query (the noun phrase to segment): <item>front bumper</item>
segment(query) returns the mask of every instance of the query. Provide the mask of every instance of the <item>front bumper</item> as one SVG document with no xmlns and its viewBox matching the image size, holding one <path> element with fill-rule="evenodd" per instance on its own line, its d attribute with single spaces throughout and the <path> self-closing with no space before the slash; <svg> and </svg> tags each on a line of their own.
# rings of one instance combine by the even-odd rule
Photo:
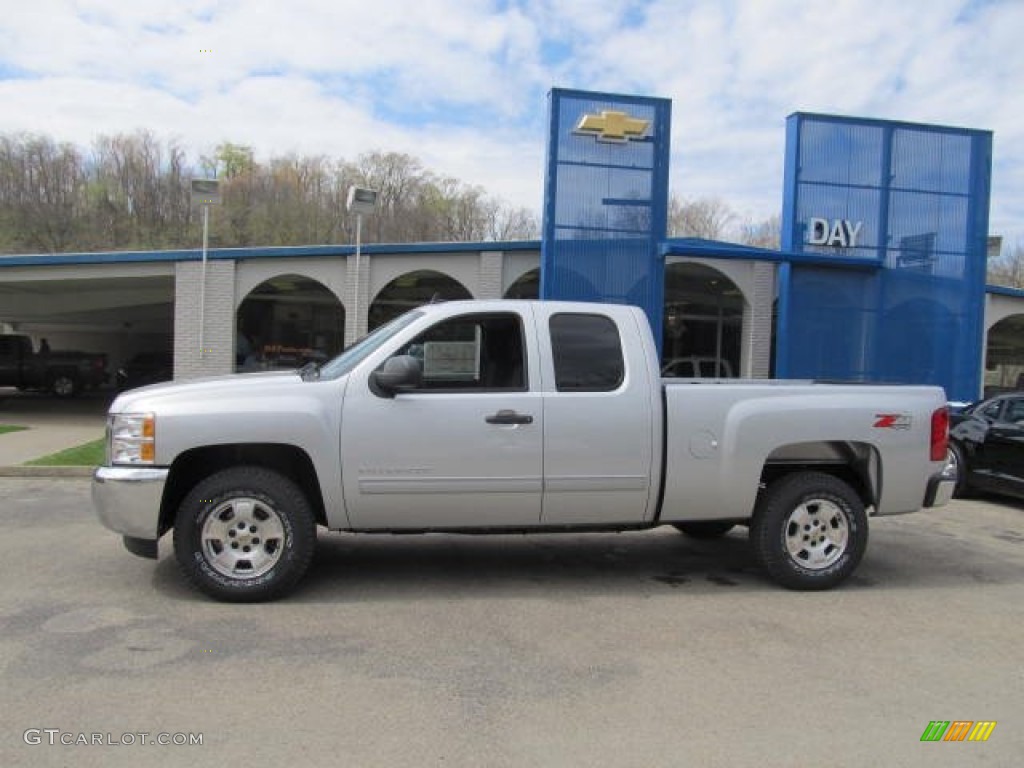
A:
<svg viewBox="0 0 1024 768">
<path fill-rule="evenodd" d="M 92 491 L 93 505 L 101 522 L 108 528 L 129 538 L 156 542 L 159 535 L 159 518 L 163 493 L 169 470 L 165 468 L 147 467 L 103 467 L 98 468 L 93 476 Z"/>
<path fill-rule="evenodd" d="M 923 506 L 928 507 L 939 507 L 947 505 L 954 494 L 957 478 L 954 470 L 948 464 L 941 472 L 932 476 L 929 480 Z"/>
</svg>

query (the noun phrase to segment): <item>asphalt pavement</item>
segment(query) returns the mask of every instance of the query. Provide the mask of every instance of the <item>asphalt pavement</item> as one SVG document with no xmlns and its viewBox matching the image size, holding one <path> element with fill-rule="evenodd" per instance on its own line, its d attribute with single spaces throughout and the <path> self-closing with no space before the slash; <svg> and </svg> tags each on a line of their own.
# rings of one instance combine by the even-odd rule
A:
<svg viewBox="0 0 1024 768">
<path fill-rule="evenodd" d="M 27 478 L 21 462 L 102 437 L 109 393 L 67 401 L 0 390 L 0 423 L 30 427 L 0 439 L 0 515 L 6 553 L 0 564 L 0 766 L 220 765 L 254 758 L 265 764 L 392 766 L 930 766 L 1018 766 L 1024 749 L 1024 504 L 994 499 L 956 500 L 946 508 L 872 522 L 868 552 L 858 572 L 843 587 L 826 593 L 791 593 L 774 586 L 756 569 L 741 528 L 717 543 L 691 540 L 666 527 L 645 533 L 482 537 L 446 536 L 380 537 L 321 532 L 313 569 L 291 599 L 248 607 L 215 603 L 190 590 L 179 575 L 168 540 L 161 541 L 159 562 L 134 557 L 94 518 L 87 480 L 42 467 Z M 930 722 L 996 722 L 985 743 L 921 742 Z M 181 744 L 201 733 L 202 744 Z"/>
<path fill-rule="evenodd" d="M 705 766 L 728 768 L 908 766 L 1018 768 L 1024 751 L 1024 506 L 990 500 L 955 501 L 946 508 L 872 522 L 869 549 L 858 571 L 843 587 L 823 593 L 793 593 L 775 586 L 756 568 L 741 529 L 714 543 L 691 540 L 669 528 L 623 534 L 363 536 L 321 532 L 312 569 L 293 596 L 271 604 L 226 606 L 187 588 L 165 539 L 157 562 L 134 557 L 94 518 L 87 479 L 0 478 L 4 556 L 0 561 L 0 763 L 4 768 L 259 765 L 512 768 Z M 995 722 L 986 742 L 921 742 L 932 722 Z"/>
</svg>

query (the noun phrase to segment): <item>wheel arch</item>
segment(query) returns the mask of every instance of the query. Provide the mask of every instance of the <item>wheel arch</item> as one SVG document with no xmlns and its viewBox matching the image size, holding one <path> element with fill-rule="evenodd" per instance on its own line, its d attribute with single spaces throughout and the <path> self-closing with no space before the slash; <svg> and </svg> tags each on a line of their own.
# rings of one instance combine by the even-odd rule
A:
<svg viewBox="0 0 1024 768">
<path fill-rule="evenodd" d="M 316 470 L 310 456 L 299 447 L 289 444 L 265 443 L 246 443 L 197 447 L 184 452 L 176 457 L 170 468 L 161 503 L 158 535 L 162 535 L 173 527 L 178 507 L 192 488 L 206 478 L 223 469 L 240 466 L 257 466 L 274 470 L 293 481 L 304 493 L 313 509 L 318 524 L 327 525 L 322 491 Z"/>
<path fill-rule="evenodd" d="M 880 497 L 882 480 L 882 466 L 879 451 L 870 443 L 846 441 L 810 441 L 787 444 L 776 448 L 768 455 L 763 466 L 760 481 L 762 489 L 781 478 L 796 472 L 815 471 L 832 475 L 849 485 L 858 495 L 866 507 L 876 506 Z"/>
</svg>

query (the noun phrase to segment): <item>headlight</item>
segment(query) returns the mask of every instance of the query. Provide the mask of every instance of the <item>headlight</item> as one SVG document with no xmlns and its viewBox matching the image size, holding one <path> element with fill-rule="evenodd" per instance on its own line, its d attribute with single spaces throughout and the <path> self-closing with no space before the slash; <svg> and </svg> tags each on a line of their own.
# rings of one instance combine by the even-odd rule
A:
<svg viewBox="0 0 1024 768">
<path fill-rule="evenodd" d="M 110 464 L 152 464 L 155 459 L 155 415 L 151 413 L 144 414 L 111 414 L 108 420 L 108 454 Z"/>
</svg>

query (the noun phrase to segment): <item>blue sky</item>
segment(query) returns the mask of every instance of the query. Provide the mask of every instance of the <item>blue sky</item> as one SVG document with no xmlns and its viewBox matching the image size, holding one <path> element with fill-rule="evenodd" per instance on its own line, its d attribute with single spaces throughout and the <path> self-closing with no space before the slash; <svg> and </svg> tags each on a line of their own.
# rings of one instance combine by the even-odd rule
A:
<svg viewBox="0 0 1024 768">
<path fill-rule="evenodd" d="M 348 0 L 76 0 L 6 1 L 0 23 L 0 132 L 40 132 L 87 147 L 97 134 L 146 130 L 182 141 L 194 159 L 225 139 L 253 146 L 258 158 L 291 151 L 351 158 L 372 149 L 409 152 L 434 171 L 482 186 L 499 198 L 540 211 L 547 91 L 554 86 L 670 97 L 673 101 L 673 190 L 684 197 L 719 197 L 748 221 L 760 220 L 780 211 L 785 117 L 798 110 L 992 129 L 995 139 L 991 231 L 1024 246 L 1024 0 L 732 0 Z"/>
</svg>

